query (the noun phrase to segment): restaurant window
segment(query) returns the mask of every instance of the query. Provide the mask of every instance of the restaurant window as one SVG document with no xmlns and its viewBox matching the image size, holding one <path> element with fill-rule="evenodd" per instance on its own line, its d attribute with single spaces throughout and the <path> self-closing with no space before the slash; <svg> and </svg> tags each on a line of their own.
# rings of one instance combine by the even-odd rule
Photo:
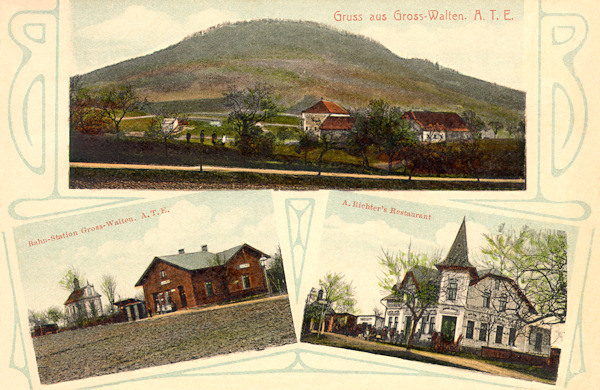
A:
<svg viewBox="0 0 600 390">
<path fill-rule="evenodd" d="M 456 279 L 450 279 L 449 281 L 447 293 L 447 299 L 453 301 L 456 299 L 457 291 L 457 283 Z"/>
<path fill-rule="evenodd" d="M 491 293 L 490 291 L 485 291 L 483 294 L 483 307 L 489 308 L 490 307 Z"/>
<path fill-rule="evenodd" d="M 496 331 L 496 335 L 495 342 L 496 344 L 500 344 L 502 343 L 503 331 L 503 326 L 499 325 L 498 324 Z"/>
<path fill-rule="evenodd" d="M 431 316 L 430 318 L 429 325 L 429 332 L 430 334 L 434 332 L 435 330 L 435 316 Z"/>
<path fill-rule="evenodd" d="M 500 298 L 499 299 L 499 311 L 503 312 L 504 311 L 506 310 L 507 304 L 507 298 L 506 294 L 502 294 Z"/>
<path fill-rule="evenodd" d="M 468 321 L 467 323 L 466 334 L 466 338 L 469 339 L 473 339 L 474 332 L 474 328 L 475 324 L 474 321 Z"/>
<path fill-rule="evenodd" d="M 516 329 L 514 328 L 510 328 L 509 332 L 509 336 L 508 345 L 511 346 L 515 346 L 516 336 Z"/>
<path fill-rule="evenodd" d="M 479 340 L 482 341 L 486 341 L 487 339 L 487 330 L 488 324 L 486 323 L 481 323 L 479 336 Z"/>
</svg>

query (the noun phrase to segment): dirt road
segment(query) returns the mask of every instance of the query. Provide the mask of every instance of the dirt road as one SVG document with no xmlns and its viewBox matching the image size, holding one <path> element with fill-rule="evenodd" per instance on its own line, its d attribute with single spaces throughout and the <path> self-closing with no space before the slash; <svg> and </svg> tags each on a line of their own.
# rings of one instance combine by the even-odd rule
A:
<svg viewBox="0 0 600 390">
<path fill-rule="evenodd" d="M 91 163 L 71 162 L 69 167 L 76 168 L 113 169 L 134 169 L 157 170 L 190 171 L 199 171 L 199 166 L 179 166 L 157 165 L 133 164 L 125 164 Z M 246 168 L 218 166 L 203 165 L 201 170 L 209 172 L 211 171 L 242 172 L 285 175 L 310 176 L 317 176 L 318 172 L 314 171 L 266 169 Z M 320 176 L 327 177 L 338 177 L 368 179 L 391 180 L 398 180 L 407 181 L 410 179 L 405 176 L 377 175 L 346 173 L 322 172 Z M 432 177 L 415 177 L 411 180 L 418 181 L 457 182 L 478 182 L 476 178 L 454 178 Z M 483 178 L 478 181 L 484 183 L 514 183 L 521 184 L 525 183 L 525 179 L 489 179 Z"/>
<path fill-rule="evenodd" d="M 449 363 L 450 366 L 465 368 L 485 372 L 490 374 L 509 377 L 517 379 L 540 382 L 550 384 L 555 384 L 555 382 L 501 367 L 479 360 L 454 355 L 450 355 L 418 350 L 413 349 L 407 350 L 406 348 L 394 345 L 367 341 L 361 338 L 352 337 L 331 333 L 324 333 L 329 341 L 326 345 L 345 347 L 352 345 L 354 350 L 361 350 L 372 353 L 382 354 L 415 360 L 422 360 L 417 357 L 420 356 L 424 357 L 423 361 L 429 361 L 440 362 L 440 364 Z"/>
</svg>

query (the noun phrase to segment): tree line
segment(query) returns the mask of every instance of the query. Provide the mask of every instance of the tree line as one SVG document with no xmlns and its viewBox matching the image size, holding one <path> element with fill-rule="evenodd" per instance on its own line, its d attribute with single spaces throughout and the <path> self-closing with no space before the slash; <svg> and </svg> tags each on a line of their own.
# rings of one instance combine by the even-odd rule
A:
<svg viewBox="0 0 600 390">
<path fill-rule="evenodd" d="M 388 171 L 392 172 L 398 164 L 409 178 L 418 173 L 455 174 L 460 173 L 479 178 L 484 156 L 481 147 L 482 132 L 489 129 L 496 135 L 505 130 L 515 139 L 524 139 L 525 122 L 507 124 L 494 120 L 487 123 L 471 110 L 460 113 L 469 130 L 469 138 L 461 142 L 419 142 L 417 134 L 411 127 L 411 123 L 402 117 L 405 110 L 380 99 L 373 99 L 366 108 L 352 110 L 351 115 L 356 119 L 351 136 L 341 142 L 324 134 L 318 140 L 303 132 L 296 146 L 296 153 L 304 155 L 304 161 L 307 165 L 308 153 L 314 151 L 318 153 L 317 165 L 320 173 L 327 152 L 337 149 L 360 158 L 363 170 L 371 170 L 370 156 L 386 157 Z M 224 106 L 229 113 L 224 125 L 235 134 L 234 144 L 243 155 L 270 156 L 274 153 L 275 135 L 263 128 L 260 124 L 282 112 L 283 108 L 276 104 L 272 88 L 266 83 L 259 83 L 243 89 L 233 85 L 223 94 Z M 71 78 L 70 100 L 71 114 L 71 130 L 87 133 L 101 133 L 112 127 L 118 138 L 121 132 L 120 124 L 127 113 L 146 108 L 149 103 L 129 85 L 109 86 L 94 92 L 81 86 L 81 76 Z M 183 124 L 187 124 L 187 116 L 176 112 L 165 112 L 152 118 L 145 133 L 146 138 L 162 139 L 166 142 L 182 129 L 166 129 L 162 124 L 163 118 L 176 118 Z M 213 145 L 220 145 L 213 133 Z M 202 130 L 200 142 L 204 143 L 204 134 Z M 187 133 L 188 143 L 191 136 Z"/>
<path fill-rule="evenodd" d="M 82 80 L 81 76 L 75 76 L 70 79 L 70 126 L 72 130 L 80 132 L 93 134 L 105 132 L 108 126 L 112 125 L 118 138 L 120 134 L 120 124 L 127 113 L 142 109 L 147 106 L 147 99 L 140 96 L 131 85 L 110 86 L 103 88 L 96 92 L 82 86 Z"/>
</svg>

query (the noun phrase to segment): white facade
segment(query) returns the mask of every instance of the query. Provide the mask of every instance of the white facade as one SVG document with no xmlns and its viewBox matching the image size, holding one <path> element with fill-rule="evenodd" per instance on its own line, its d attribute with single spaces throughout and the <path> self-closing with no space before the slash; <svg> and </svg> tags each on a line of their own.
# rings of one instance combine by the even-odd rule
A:
<svg viewBox="0 0 600 390">
<path fill-rule="evenodd" d="M 84 318 L 91 319 L 102 315 L 103 313 L 101 297 L 96 291 L 93 285 L 87 285 L 81 288 L 77 288 L 70 294 L 69 298 L 65 304 L 65 313 L 67 318 L 67 322 L 72 323 Z"/>
<path fill-rule="evenodd" d="M 386 308 L 385 323 L 389 329 L 400 335 L 399 342 L 406 342 L 410 333 L 413 320 L 411 312 L 399 298 L 402 291 L 410 291 L 414 286 L 414 279 L 417 284 L 426 282 L 436 284 L 439 292 L 436 304 L 429 306 L 419 320 L 413 339 L 414 344 L 431 342 L 432 332 L 439 332 L 446 341 L 460 342 L 462 347 L 477 348 L 485 346 L 512 350 L 536 355 L 549 356 L 551 351 L 551 328 L 537 324 L 526 324 L 522 319 L 524 314 L 535 311 L 534 307 L 512 279 L 491 271 L 478 271 L 468 261 L 468 253 L 466 245 L 466 230 L 464 220 L 446 260 L 436 265 L 437 270 L 430 269 L 408 272 L 399 288 L 399 294 L 395 296 L 390 295 L 381 301 Z M 419 275 L 420 280 L 414 275 Z"/>
<path fill-rule="evenodd" d="M 377 329 L 379 329 L 383 328 L 384 324 L 384 319 L 385 318 L 374 315 L 359 315 L 358 317 L 357 315 L 356 323 L 360 325 L 369 325 Z"/>
<path fill-rule="evenodd" d="M 547 326 L 523 324 L 513 312 L 518 309 L 519 304 L 511 299 L 516 295 L 503 293 L 503 288 L 512 288 L 511 284 L 501 277 L 490 276 L 470 287 L 464 273 L 442 271 L 442 281 L 440 285 L 440 296 L 437 304 L 427 309 L 417 325 L 413 341 L 415 344 L 431 342 L 431 332 L 443 333 L 443 325 L 454 328 L 453 341 L 460 340 L 460 346 L 478 348 L 485 346 L 507 349 L 528 353 L 549 356 L 551 347 L 550 341 L 551 331 Z M 405 342 L 410 332 L 413 320 L 410 310 L 393 298 L 389 298 L 382 301 L 386 307 L 385 324 L 389 329 L 402 334 Z M 450 280 L 456 280 L 458 285 L 455 301 L 447 297 Z"/>
<path fill-rule="evenodd" d="M 165 118 L 162 120 L 161 127 L 161 131 L 163 135 L 169 135 L 177 131 L 179 124 L 178 120 L 175 118 Z"/>
</svg>

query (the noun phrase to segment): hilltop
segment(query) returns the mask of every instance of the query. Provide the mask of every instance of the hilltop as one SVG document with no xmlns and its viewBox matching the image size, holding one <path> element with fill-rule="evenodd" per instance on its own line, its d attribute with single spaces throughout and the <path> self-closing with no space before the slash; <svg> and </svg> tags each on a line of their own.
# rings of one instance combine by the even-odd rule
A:
<svg viewBox="0 0 600 390">
<path fill-rule="evenodd" d="M 525 93 L 464 75 L 426 60 L 401 58 L 379 43 L 367 38 L 310 22 L 274 20 L 257 20 L 223 25 L 191 35 L 178 43 L 148 55 L 131 59 L 90 72 L 82 77 L 83 84 L 92 88 L 98 88 L 106 85 L 130 83 L 152 102 L 171 102 L 183 112 L 222 109 L 220 103 L 224 92 L 231 86 L 246 87 L 261 81 L 273 85 L 277 101 L 291 112 L 300 112 L 321 97 L 338 102 L 348 108 L 365 107 L 370 99 L 379 98 L 405 108 L 460 112 L 470 108 L 487 120 L 495 119 L 515 121 L 523 118 L 525 107 Z"/>
</svg>

